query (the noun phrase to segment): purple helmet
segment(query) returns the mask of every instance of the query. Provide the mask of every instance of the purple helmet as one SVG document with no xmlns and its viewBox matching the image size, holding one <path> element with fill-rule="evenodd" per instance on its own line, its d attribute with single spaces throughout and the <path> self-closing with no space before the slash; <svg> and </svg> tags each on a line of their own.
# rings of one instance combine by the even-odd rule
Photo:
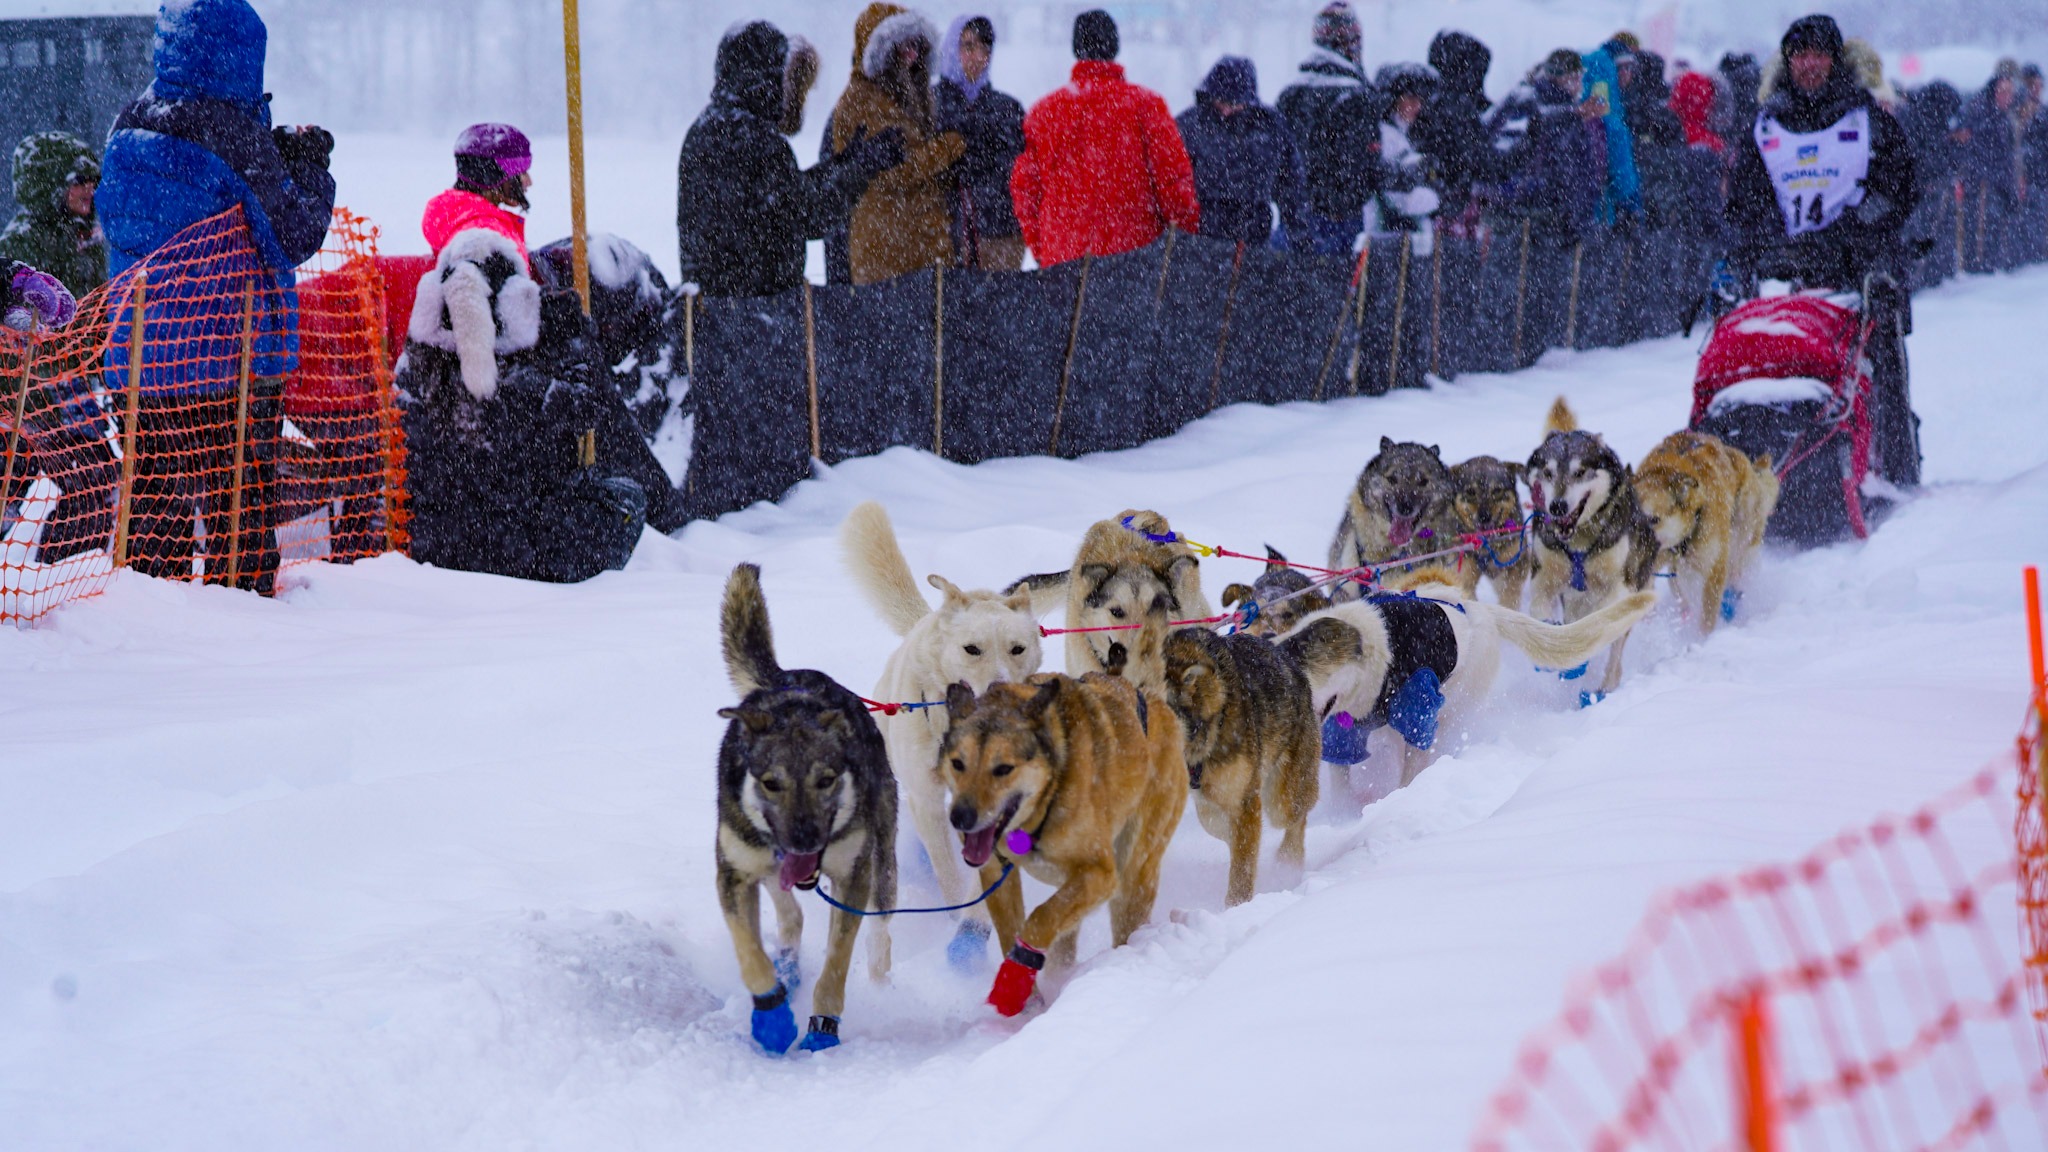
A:
<svg viewBox="0 0 2048 1152">
<path fill-rule="evenodd" d="M 479 123 L 464 129 L 458 138 L 455 149 L 455 156 L 494 161 L 507 178 L 515 179 L 529 170 L 532 164 L 531 144 L 526 135 L 514 126 L 501 123 Z"/>
</svg>

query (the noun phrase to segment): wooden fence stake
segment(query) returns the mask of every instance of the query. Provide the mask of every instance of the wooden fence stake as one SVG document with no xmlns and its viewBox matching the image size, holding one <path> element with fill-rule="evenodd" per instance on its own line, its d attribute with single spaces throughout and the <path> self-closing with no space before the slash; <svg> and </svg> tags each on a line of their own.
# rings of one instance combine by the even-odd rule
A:
<svg viewBox="0 0 2048 1152">
<path fill-rule="evenodd" d="M 253 280 L 245 281 L 241 315 L 242 328 L 238 376 L 238 396 L 231 482 L 229 557 L 227 578 L 229 586 L 238 585 L 242 518 L 244 502 L 244 468 L 246 456 L 250 384 L 253 355 Z"/>
<path fill-rule="evenodd" d="M 806 373 L 810 446 L 810 455 L 813 460 L 822 459 L 820 408 L 816 361 L 813 286 L 806 278 L 803 284 Z"/>
<path fill-rule="evenodd" d="M 1403 233 L 1399 267 L 1398 265 L 1393 327 L 1390 342 L 1390 351 L 1386 390 L 1390 391 L 1395 387 L 1398 377 L 1398 366 L 1402 342 L 1402 331 L 1404 323 L 1405 300 L 1412 245 L 1412 233 Z"/>
<path fill-rule="evenodd" d="M 934 344 L 934 366 L 933 389 L 934 397 L 933 454 L 943 459 L 943 421 L 944 323 L 944 284 L 945 268 L 942 264 L 935 267 Z"/>
<path fill-rule="evenodd" d="M 1582 240 L 1575 248 L 1568 299 L 1568 326 L 1565 347 L 1576 348 L 1576 324 L 1580 287 L 1584 243 Z"/>
<path fill-rule="evenodd" d="M 1082 318 L 1089 272 L 1092 265 L 1092 256 L 1084 256 L 1082 265 L 1057 393 L 1050 440 L 1049 455 L 1057 456 L 1062 427 L 1064 407 L 1069 387 L 1073 360 L 1076 352 L 1079 326 Z"/>
<path fill-rule="evenodd" d="M 1168 225 L 1166 232 L 1166 242 L 1164 246 L 1158 286 L 1155 295 L 1155 304 L 1163 302 L 1172 254 L 1179 231 L 1176 226 Z"/>
<path fill-rule="evenodd" d="M 131 323 L 129 341 L 129 359 L 123 431 L 123 452 L 117 508 L 113 566 L 118 569 L 128 566 L 134 479 L 138 449 L 137 429 L 140 387 L 145 346 L 144 325 L 147 289 L 146 271 L 137 270 L 131 292 Z"/>
<path fill-rule="evenodd" d="M 1431 333 L 1429 374 L 1440 375 L 1442 260 L 1444 250 L 1440 243 L 1433 246 L 1431 257 L 1432 269 Z"/>
<path fill-rule="evenodd" d="M 1524 327 L 1526 300 L 1526 286 L 1530 251 L 1532 222 L 1525 219 L 1522 231 L 1515 311 L 1513 366 L 1518 369 L 1523 365 Z"/>
<path fill-rule="evenodd" d="M 694 304 L 696 293 L 685 293 L 685 377 L 694 381 Z"/>
<path fill-rule="evenodd" d="M 1360 252 L 1358 267 L 1353 319 L 1354 340 L 1347 371 L 1351 396 L 1358 396 L 1362 353 L 1363 322 L 1366 308 L 1367 289 L 1369 281 L 1371 248 L 1370 237 L 1366 236 Z"/>
<path fill-rule="evenodd" d="M 1241 274 L 1245 244 L 1239 240 L 1236 249 L 1214 363 L 1209 410 L 1214 412 L 1220 401 L 1220 387 L 1221 373 L 1225 360 L 1234 311 L 1235 294 Z"/>
<path fill-rule="evenodd" d="M 1318 376 L 1312 399 L 1320 403 L 1325 397 L 1325 384 L 1347 322 L 1353 310 L 1355 297 L 1363 293 L 1363 262 L 1369 249 L 1369 245 L 1354 264 L 1354 276 L 1349 287 L 1349 291 L 1337 313 L 1336 320 Z"/>
</svg>

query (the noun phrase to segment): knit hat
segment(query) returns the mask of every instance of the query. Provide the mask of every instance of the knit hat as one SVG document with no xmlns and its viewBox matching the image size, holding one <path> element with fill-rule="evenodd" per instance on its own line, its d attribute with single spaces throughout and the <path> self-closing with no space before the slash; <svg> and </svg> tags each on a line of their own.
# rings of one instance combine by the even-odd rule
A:
<svg viewBox="0 0 2048 1152">
<path fill-rule="evenodd" d="M 1117 25 L 1109 13 L 1100 9 L 1094 9 L 1082 13 L 1075 18 L 1072 41 L 1073 54 L 1079 60 L 1105 61 L 1114 60 L 1120 52 L 1120 41 Z"/>
<path fill-rule="evenodd" d="M 1558 48 L 1548 55 L 1540 66 L 1541 73 L 1552 79 L 1560 79 L 1582 73 L 1584 66 L 1579 53 L 1567 48 Z"/>
<path fill-rule="evenodd" d="M 1641 42 L 1638 36 L 1631 31 L 1623 30 L 1615 33 L 1609 40 L 1609 45 L 1617 45 L 1629 55 L 1633 56 L 1641 52 Z"/>
<path fill-rule="evenodd" d="M 1320 11 L 1314 20 L 1312 38 L 1314 45 L 1342 56 L 1354 63 L 1360 63 L 1362 39 L 1360 22 L 1350 4 L 1344 0 L 1334 0 Z"/>
<path fill-rule="evenodd" d="M 1804 51 L 1819 50 L 1839 58 L 1842 52 L 1844 39 L 1839 27 L 1832 17 L 1824 14 L 1815 14 L 1797 20 L 1788 29 L 1781 42 L 1781 51 L 1786 58 Z"/>
<path fill-rule="evenodd" d="M 1252 60 L 1239 56 L 1224 56 L 1215 64 L 1198 89 L 1198 93 L 1212 101 L 1237 105 L 1250 105 L 1258 103 L 1256 69 Z"/>
</svg>

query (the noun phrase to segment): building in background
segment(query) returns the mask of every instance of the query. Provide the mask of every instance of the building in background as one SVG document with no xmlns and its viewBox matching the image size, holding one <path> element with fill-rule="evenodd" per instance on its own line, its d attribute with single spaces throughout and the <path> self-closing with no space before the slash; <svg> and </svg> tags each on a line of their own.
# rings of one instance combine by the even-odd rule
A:
<svg viewBox="0 0 2048 1152">
<path fill-rule="evenodd" d="M 24 136 L 54 129 L 68 132 L 101 149 L 117 113 L 152 81 L 153 18 L 146 16 L 101 16 L 93 17 L 0 20 L 0 221 L 12 217 L 16 207 L 6 159 Z"/>
</svg>

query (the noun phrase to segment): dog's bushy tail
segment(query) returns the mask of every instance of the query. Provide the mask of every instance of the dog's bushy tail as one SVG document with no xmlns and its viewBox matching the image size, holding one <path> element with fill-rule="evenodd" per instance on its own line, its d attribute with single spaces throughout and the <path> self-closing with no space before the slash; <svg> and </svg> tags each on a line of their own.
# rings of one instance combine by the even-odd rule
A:
<svg viewBox="0 0 2048 1152">
<path fill-rule="evenodd" d="M 905 636 L 932 610 L 917 587 L 899 545 L 886 511 L 879 502 L 867 501 L 853 508 L 842 525 L 839 538 L 845 563 L 856 584 L 873 607 L 898 637 Z"/>
<path fill-rule="evenodd" d="M 1029 575 L 1012 582 L 1003 589 L 1003 594 L 1008 597 L 1020 589 L 1028 589 L 1032 598 L 1031 612 L 1034 617 L 1042 617 L 1065 606 L 1071 579 L 1070 570 Z"/>
<path fill-rule="evenodd" d="M 1564 396 L 1560 395 L 1555 399 L 1546 416 L 1544 430 L 1546 435 L 1574 432 L 1579 430 L 1579 423 L 1575 414 L 1568 404 Z"/>
<path fill-rule="evenodd" d="M 1489 612 L 1500 635 L 1546 667 L 1571 667 L 1587 661 L 1592 656 L 1621 638 L 1655 605 L 1656 595 L 1648 591 L 1631 594 L 1572 624 L 1558 625 L 1540 621 L 1513 610 L 1477 601 L 1467 602 L 1467 609 Z"/>
<path fill-rule="evenodd" d="M 1326 616 L 1313 620 L 1278 642 L 1278 647 L 1284 656 L 1303 670 L 1313 684 L 1322 685 L 1334 672 L 1363 656 L 1363 639 L 1356 628 L 1334 617 Z"/>
<path fill-rule="evenodd" d="M 751 563 L 741 563 L 735 567 L 725 588 L 721 616 L 721 634 L 723 653 L 730 680 L 737 693 L 743 698 L 755 691 L 779 683 L 783 673 L 775 655 L 769 616 L 759 579 L 760 567 Z"/>
</svg>

